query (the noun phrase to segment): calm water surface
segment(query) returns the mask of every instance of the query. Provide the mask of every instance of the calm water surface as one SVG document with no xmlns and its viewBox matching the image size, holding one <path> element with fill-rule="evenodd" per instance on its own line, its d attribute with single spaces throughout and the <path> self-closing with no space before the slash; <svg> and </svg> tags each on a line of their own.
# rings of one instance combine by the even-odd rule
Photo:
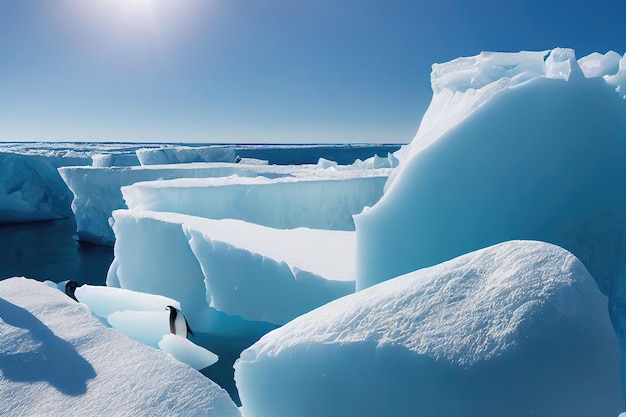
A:
<svg viewBox="0 0 626 417">
<path fill-rule="evenodd" d="M 73 217 L 66 219 L 31 223 L 11 224 L 0 225 L 0 279 L 16 276 L 23 276 L 41 281 L 48 280 L 57 282 L 72 279 L 81 284 L 86 283 L 104 285 L 107 272 L 113 258 L 113 248 L 82 243 L 74 239 L 76 225 Z"/>
</svg>

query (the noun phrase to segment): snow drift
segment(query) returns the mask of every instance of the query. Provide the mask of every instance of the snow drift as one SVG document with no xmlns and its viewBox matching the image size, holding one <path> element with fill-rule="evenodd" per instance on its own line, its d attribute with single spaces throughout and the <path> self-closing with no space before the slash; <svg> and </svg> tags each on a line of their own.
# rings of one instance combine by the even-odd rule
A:
<svg viewBox="0 0 626 417">
<path fill-rule="evenodd" d="M 399 416 L 479 416 L 483 417 L 524 416 L 614 417 L 623 410 L 624 402 L 620 384 L 618 344 L 607 313 L 607 300 L 580 261 L 562 248 L 541 242 L 512 241 L 471 253 L 433 267 L 410 273 L 337 300 L 304 315 L 269 333 L 243 353 L 235 365 L 235 377 L 246 417 L 269 416 L 311 416 L 374 417 L 388 415 Z"/>
</svg>

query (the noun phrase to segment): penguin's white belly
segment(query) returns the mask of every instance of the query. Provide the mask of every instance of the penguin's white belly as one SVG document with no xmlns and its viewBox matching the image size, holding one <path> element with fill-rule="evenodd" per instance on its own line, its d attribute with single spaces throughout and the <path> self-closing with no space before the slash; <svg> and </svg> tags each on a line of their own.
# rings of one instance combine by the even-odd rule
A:
<svg viewBox="0 0 626 417">
<path fill-rule="evenodd" d="M 180 312 L 176 317 L 174 322 L 175 334 L 183 337 L 187 337 L 187 327 L 186 322 L 184 317 Z"/>
</svg>

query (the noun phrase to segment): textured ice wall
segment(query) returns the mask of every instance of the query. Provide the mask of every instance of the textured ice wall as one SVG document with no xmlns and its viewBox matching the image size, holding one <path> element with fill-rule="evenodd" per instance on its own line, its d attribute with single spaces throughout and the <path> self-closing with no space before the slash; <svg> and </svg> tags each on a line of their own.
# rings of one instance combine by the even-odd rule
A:
<svg viewBox="0 0 626 417">
<path fill-rule="evenodd" d="M 486 53 L 433 66 L 432 81 L 434 94 L 432 102 L 410 147 L 408 157 L 391 176 L 385 195 L 376 205 L 356 218 L 359 278 L 357 287 L 362 288 L 398 275 L 438 263 L 459 255 L 503 241 L 522 238 L 540 240 L 560 245 L 573 253 L 584 263 L 613 304 L 626 302 L 626 278 L 624 274 L 626 238 L 626 103 L 609 79 L 623 77 L 624 70 L 599 76 L 604 71 L 617 71 L 616 65 L 598 65 L 593 78 L 586 78 L 570 49 L 556 49 L 549 52 L 524 52 L 517 54 Z M 591 60 L 584 64 L 590 74 Z"/>
<path fill-rule="evenodd" d="M 346 171 L 342 177 L 338 174 L 333 176 L 287 177 L 271 179 L 264 177 L 249 178 L 239 177 L 192 179 L 188 178 L 162 181 L 141 182 L 122 188 L 123 197 L 129 209 L 137 209 L 179 213 L 215 219 L 229 218 L 242 220 L 270 227 L 285 229 L 301 227 L 336 230 L 354 230 L 353 215 L 360 213 L 364 207 L 374 205 L 383 194 L 384 185 L 388 177 L 388 170 Z"/>
<path fill-rule="evenodd" d="M 305 229 L 279 230 L 231 219 L 213 220 L 172 213 L 164 213 L 135 210 L 118 210 L 113 213 L 116 238 L 115 258 L 107 276 L 107 285 L 169 297 L 178 300 L 193 329 L 205 327 L 210 307 L 249 320 L 282 324 L 331 300 L 355 292 L 355 269 L 354 265 L 355 237 L 353 232 Z"/>
<path fill-rule="evenodd" d="M 120 187 L 142 181 L 188 177 L 219 177 L 232 175 L 247 176 L 265 175 L 269 177 L 283 175 L 279 172 L 274 172 L 271 167 L 241 166 L 234 164 L 190 164 L 138 167 L 65 167 L 59 168 L 59 172 L 74 196 L 72 203 L 72 209 L 76 217 L 77 229 L 77 236 L 81 240 L 104 245 L 112 246 L 116 238 L 109 224 L 112 211 L 118 209 L 126 207 Z"/>
<path fill-rule="evenodd" d="M 70 206 L 72 199 L 72 195 L 68 188 L 60 177 L 55 167 L 47 157 L 42 156 L 7 153 L 0 153 L 0 223 L 13 223 L 46 220 L 65 218 L 73 215 Z"/>
<path fill-rule="evenodd" d="M 235 162 L 236 156 L 235 150 L 231 147 L 217 146 L 190 147 L 180 146 L 169 146 L 161 148 L 146 148 L 136 150 L 136 155 L 141 165 L 150 165 L 173 164 L 201 162 Z"/>
</svg>

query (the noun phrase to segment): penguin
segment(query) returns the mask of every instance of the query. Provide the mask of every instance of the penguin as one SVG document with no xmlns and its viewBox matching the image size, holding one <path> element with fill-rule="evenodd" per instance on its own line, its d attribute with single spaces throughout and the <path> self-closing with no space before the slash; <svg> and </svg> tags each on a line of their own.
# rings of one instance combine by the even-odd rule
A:
<svg viewBox="0 0 626 417">
<path fill-rule="evenodd" d="M 169 325 L 171 334 L 178 335 L 187 338 L 188 334 L 195 336 L 190 328 L 186 319 L 182 312 L 172 306 L 167 306 L 166 309 L 170 311 L 169 318 Z"/>
<path fill-rule="evenodd" d="M 67 295 L 76 301 L 78 301 L 76 297 L 75 296 L 75 291 L 80 285 L 75 281 L 71 280 L 67 280 L 59 283 L 57 287 Z"/>
</svg>

